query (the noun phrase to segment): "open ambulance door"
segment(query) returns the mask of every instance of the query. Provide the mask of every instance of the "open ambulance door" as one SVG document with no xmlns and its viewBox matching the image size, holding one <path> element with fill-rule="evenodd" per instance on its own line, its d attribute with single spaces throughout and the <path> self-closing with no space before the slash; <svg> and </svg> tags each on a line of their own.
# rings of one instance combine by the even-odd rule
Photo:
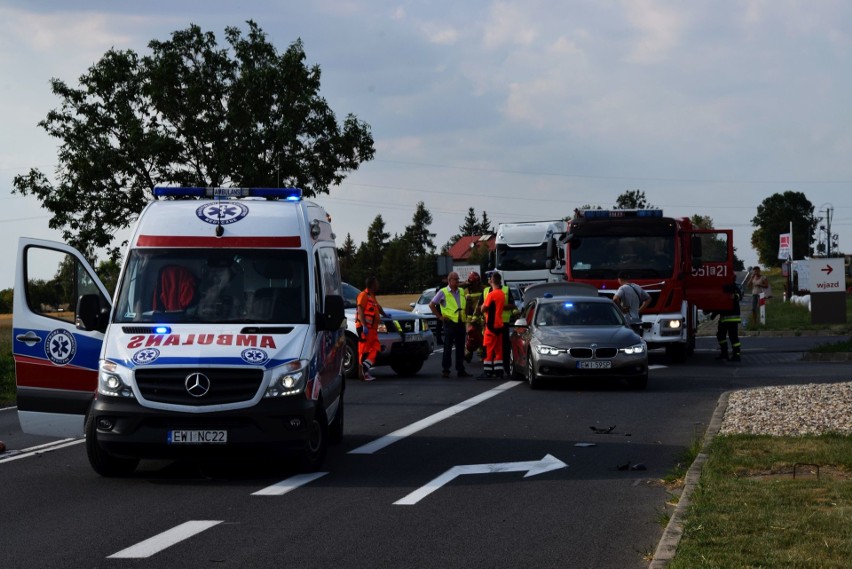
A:
<svg viewBox="0 0 852 569">
<path fill-rule="evenodd" d="M 734 283 L 735 277 L 733 266 L 733 230 L 699 230 L 692 230 L 690 245 L 691 257 L 688 261 L 691 267 L 686 278 L 685 296 L 687 300 L 706 312 L 730 309 L 732 301 L 730 293 L 724 292 L 724 288 Z"/>
<path fill-rule="evenodd" d="M 62 243 L 25 238 L 20 238 L 18 248 L 13 307 L 13 353 L 16 375 L 18 416 L 23 431 L 27 433 L 60 437 L 76 437 L 84 434 L 84 418 L 96 390 L 99 357 L 104 336 L 103 330 L 84 330 L 77 327 L 77 304 L 81 296 L 88 295 L 88 299 L 98 298 L 104 324 L 111 308 L 108 293 L 91 266 L 77 250 Z"/>
</svg>

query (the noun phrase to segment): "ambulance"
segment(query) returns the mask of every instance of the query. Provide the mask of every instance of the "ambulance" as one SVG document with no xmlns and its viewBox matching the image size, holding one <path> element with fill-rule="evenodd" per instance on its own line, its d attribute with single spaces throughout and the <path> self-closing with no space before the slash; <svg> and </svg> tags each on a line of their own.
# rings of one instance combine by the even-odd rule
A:
<svg viewBox="0 0 852 569">
<path fill-rule="evenodd" d="M 141 459 L 252 456 L 295 458 L 304 471 L 320 469 L 330 443 L 343 438 L 345 322 L 339 265 L 329 216 L 319 204 L 303 200 L 299 188 L 193 188 L 155 187 L 155 199 L 141 212 L 131 235 L 112 298 L 83 254 L 62 243 L 24 238 L 19 241 L 14 300 L 13 349 L 16 371 L 18 416 L 24 433 L 76 438 L 85 434 L 87 455 L 94 470 L 104 477 L 132 474 Z"/>
</svg>

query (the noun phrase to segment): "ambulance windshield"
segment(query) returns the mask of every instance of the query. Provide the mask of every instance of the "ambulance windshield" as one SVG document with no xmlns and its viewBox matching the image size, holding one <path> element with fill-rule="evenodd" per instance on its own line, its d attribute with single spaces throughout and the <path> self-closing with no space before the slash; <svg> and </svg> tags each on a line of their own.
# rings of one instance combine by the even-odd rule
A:
<svg viewBox="0 0 852 569">
<path fill-rule="evenodd" d="M 116 323 L 265 323 L 296 324 L 309 323 L 309 289 L 306 251 L 297 250 L 255 249 L 152 249 L 131 250 L 114 314 Z"/>
</svg>

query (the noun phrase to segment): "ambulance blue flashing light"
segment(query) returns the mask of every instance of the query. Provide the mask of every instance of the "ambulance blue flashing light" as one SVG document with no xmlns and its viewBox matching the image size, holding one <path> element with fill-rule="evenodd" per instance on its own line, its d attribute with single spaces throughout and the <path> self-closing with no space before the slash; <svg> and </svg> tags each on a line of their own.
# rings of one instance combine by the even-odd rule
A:
<svg viewBox="0 0 852 569">
<path fill-rule="evenodd" d="M 171 333 L 171 328 L 167 326 L 158 326 L 154 327 L 154 333 L 157 334 L 163 335 Z"/>
<path fill-rule="evenodd" d="M 590 219 L 611 219 L 637 217 L 640 218 L 659 218 L 663 217 L 663 211 L 660 209 L 626 209 L 622 210 L 583 210 L 583 217 Z"/>
<path fill-rule="evenodd" d="M 256 197 L 282 199 L 288 201 L 301 201 L 303 191 L 299 188 L 215 188 L 193 187 L 177 187 L 155 186 L 153 192 L 155 197 L 203 197 L 223 199 L 229 198 Z"/>
</svg>

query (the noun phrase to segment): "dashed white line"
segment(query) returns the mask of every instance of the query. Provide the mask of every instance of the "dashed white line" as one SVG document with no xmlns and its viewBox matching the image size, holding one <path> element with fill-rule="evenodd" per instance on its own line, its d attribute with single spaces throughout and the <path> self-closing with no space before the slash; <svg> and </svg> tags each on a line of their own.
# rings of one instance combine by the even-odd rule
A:
<svg viewBox="0 0 852 569">
<path fill-rule="evenodd" d="M 114 554 L 107 558 L 147 558 L 163 550 L 221 523 L 223 521 L 200 520 L 196 521 L 188 521 L 173 528 Z"/>
<path fill-rule="evenodd" d="M 64 448 L 83 443 L 85 439 L 68 438 L 16 451 L 7 451 L 6 456 L 0 455 L 0 464 L 34 456 L 43 453 Z"/>
<path fill-rule="evenodd" d="M 504 383 L 488 391 L 400 429 L 355 449 L 350 451 L 349 454 L 371 454 L 454 415 L 466 410 L 521 383 L 513 381 Z"/>
<path fill-rule="evenodd" d="M 327 472 L 316 472 L 297 475 L 284 480 L 253 493 L 251 495 L 260 496 L 276 496 L 285 494 L 297 488 L 307 484 L 329 473 Z"/>
</svg>

